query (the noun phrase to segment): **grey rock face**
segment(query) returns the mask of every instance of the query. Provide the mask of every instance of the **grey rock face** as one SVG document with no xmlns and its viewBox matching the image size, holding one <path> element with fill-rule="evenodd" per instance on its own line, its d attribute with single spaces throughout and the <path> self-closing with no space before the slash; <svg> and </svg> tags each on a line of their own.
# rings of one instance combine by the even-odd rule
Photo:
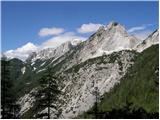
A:
<svg viewBox="0 0 160 120">
<path fill-rule="evenodd" d="M 112 22 L 106 26 L 104 26 L 100 27 L 98 31 L 90 37 L 88 41 L 86 43 L 84 47 L 80 52 L 79 55 L 79 59 L 83 59 L 81 60 L 84 61 L 90 58 L 91 58 L 103 55 L 104 54 L 109 54 L 114 52 L 117 51 L 131 49 L 133 48 L 138 44 L 139 40 L 132 36 L 129 36 L 125 30 L 125 28 L 121 25 L 117 23 L 113 22 Z"/>
<path fill-rule="evenodd" d="M 41 60 L 45 60 L 53 57 L 56 58 L 60 57 L 61 56 L 71 49 L 73 47 L 70 41 L 67 42 L 62 44 L 56 48 L 48 48 L 40 51 L 36 53 L 35 51 L 33 54 L 32 53 L 28 59 L 28 61 L 34 62 L 35 61 L 39 59 Z"/>
<path fill-rule="evenodd" d="M 127 51 L 120 51 L 122 52 L 114 53 L 111 55 L 104 55 L 98 58 L 94 58 L 93 60 L 88 60 L 82 64 L 81 62 L 81 64 L 63 72 L 61 78 L 63 78 L 63 83 L 64 87 L 62 87 L 62 92 L 63 90 L 64 94 L 62 97 L 63 101 L 64 101 L 62 105 L 62 118 L 73 118 L 80 114 L 84 111 L 86 111 L 92 107 L 95 101 L 95 97 L 93 94 L 93 92 L 96 86 L 99 90 L 100 94 L 100 96 L 104 94 L 105 92 L 109 92 L 111 88 L 113 88 L 115 84 L 119 84 L 120 80 L 125 74 L 128 68 L 129 67 L 135 62 L 131 61 L 133 60 L 135 54 L 131 52 Z M 95 84 L 92 83 L 94 82 Z"/>
</svg>

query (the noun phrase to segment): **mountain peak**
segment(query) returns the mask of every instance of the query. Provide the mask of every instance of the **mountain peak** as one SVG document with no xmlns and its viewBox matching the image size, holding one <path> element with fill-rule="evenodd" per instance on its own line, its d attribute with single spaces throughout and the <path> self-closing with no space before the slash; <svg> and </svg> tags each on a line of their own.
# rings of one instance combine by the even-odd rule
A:
<svg viewBox="0 0 160 120">
<path fill-rule="evenodd" d="M 114 21 L 112 21 L 107 25 L 111 26 L 115 26 L 119 25 L 119 23 Z"/>
<path fill-rule="evenodd" d="M 107 30 L 116 29 L 114 28 L 118 29 L 122 29 L 124 32 L 125 30 L 124 26 L 118 23 L 119 22 L 111 21 L 110 23 L 105 26 L 100 26 L 98 30 L 97 31 L 97 32 L 106 30 L 109 29 Z"/>
<path fill-rule="evenodd" d="M 106 26 L 101 26 L 97 31 L 97 32 L 90 36 L 89 40 L 82 51 L 82 55 L 80 59 L 82 59 L 82 61 L 84 61 L 89 58 L 92 58 L 103 55 L 104 54 L 111 54 L 111 53 L 123 50 L 130 50 L 134 48 L 139 42 L 139 40 L 134 37 L 129 35 L 126 31 L 124 27 L 120 24 L 116 22 L 111 22 Z"/>
<path fill-rule="evenodd" d="M 110 31 L 114 30 L 112 31 L 117 32 L 118 31 L 123 33 L 126 34 L 126 31 L 123 25 L 122 25 L 117 22 L 111 21 L 113 22 L 110 22 L 108 25 L 107 24 L 105 29 Z"/>
</svg>

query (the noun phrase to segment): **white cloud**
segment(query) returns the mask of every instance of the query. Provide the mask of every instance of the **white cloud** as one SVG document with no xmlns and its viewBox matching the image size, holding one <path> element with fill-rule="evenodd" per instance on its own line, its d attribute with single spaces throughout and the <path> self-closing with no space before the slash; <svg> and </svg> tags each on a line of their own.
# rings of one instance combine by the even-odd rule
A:
<svg viewBox="0 0 160 120">
<path fill-rule="evenodd" d="M 41 37 L 45 36 L 54 35 L 58 35 L 64 32 L 64 29 L 62 28 L 58 28 L 52 27 L 54 28 L 42 28 L 39 32 L 39 36 L 43 36 Z"/>
<path fill-rule="evenodd" d="M 137 31 L 146 29 L 146 27 L 144 26 L 140 26 L 138 27 L 133 27 L 128 30 L 128 33 L 131 33 Z"/>
<path fill-rule="evenodd" d="M 62 34 L 54 37 L 48 40 L 43 43 L 42 42 L 41 49 L 42 49 L 50 47 L 54 47 L 53 48 L 57 47 L 63 43 L 69 41 L 71 41 L 77 39 L 84 41 L 82 40 L 86 40 L 86 38 L 85 37 L 74 35 L 76 34 L 72 32 L 68 32 L 63 34 Z"/>
<path fill-rule="evenodd" d="M 28 56 L 30 54 L 38 49 L 38 47 L 32 43 L 30 42 L 26 43 L 28 44 L 23 45 L 23 46 L 18 48 L 14 50 L 9 50 L 4 53 L 7 57 L 12 58 L 18 58 L 22 60 L 25 60 Z"/>
<path fill-rule="evenodd" d="M 89 33 L 97 31 L 100 26 L 104 26 L 102 24 L 98 24 L 90 23 L 89 24 L 85 24 L 81 25 L 81 27 L 77 29 L 77 32 L 82 33 Z"/>
<path fill-rule="evenodd" d="M 140 31 L 135 33 L 132 33 L 132 35 L 133 35 L 141 40 L 143 40 L 147 38 L 152 32 L 153 34 L 153 31 L 147 29 L 147 30 Z"/>
<path fill-rule="evenodd" d="M 127 30 L 128 33 L 133 35 L 138 38 L 142 40 L 146 39 L 153 31 L 151 31 L 148 27 L 154 24 L 144 24 L 140 26 L 133 27 Z"/>
<path fill-rule="evenodd" d="M 130 33 L 131 33 L 144 30 L 148 28 L 148 27 L 152 25 L 153 24 L 144 24 L 142 25 L 133 27 L 127 30 L 129 34 Z"/>
</svg>

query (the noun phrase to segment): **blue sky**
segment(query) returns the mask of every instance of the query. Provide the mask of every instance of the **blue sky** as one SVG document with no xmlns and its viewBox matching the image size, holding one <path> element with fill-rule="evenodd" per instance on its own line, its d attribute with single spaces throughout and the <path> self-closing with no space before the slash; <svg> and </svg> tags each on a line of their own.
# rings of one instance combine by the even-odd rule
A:
<svg viewBox="0 0 160 120">
<path fill-rule="evenodd" d="M 19 48 L 28 43 L 32 43 L 37 46 L 42 44 L 46 41 L 52 38 L 57 36 L 58 34 L 51 33 L 47 35 L 39 35 L 40 30 L 44 28 L 58 28 L 62 30 L 59 34 L 64 34 L 68 32 L 72 32 L 72 35 L 85 38 L 94 32 L 79 32 L 76 30 L 84 25 L 82 24 L 87 24 L 91 23 L 96 24 L 102 24 L 104 25 L 114 20 L 125 26 L 127 30 L 128 30 L 134 27 L 144 27 L 137 30 L 143 30 L 153 31 L 158 28 L 158 1 L 151 2 L 52 2 L 31 2 L 2 2 L 2 51 L 13 50 Z M 132 32 L 136 32 L 136 29 Z"/>
</svg>

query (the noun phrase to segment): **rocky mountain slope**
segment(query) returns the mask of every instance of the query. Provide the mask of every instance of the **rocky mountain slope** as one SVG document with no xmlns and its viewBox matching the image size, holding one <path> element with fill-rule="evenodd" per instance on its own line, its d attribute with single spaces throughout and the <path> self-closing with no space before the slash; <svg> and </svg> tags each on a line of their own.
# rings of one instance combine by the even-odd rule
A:
<svg viewBox="0 0 160 120">
<path fill-rule="evenodd" d="M 133 36 L 128 35 L 124 27 L 118 23 L 112 22 L 105 26 L 100 27 L 98 31 L 91 36 L 86 41 L 74 44 L 70 42 L 65 43 L 55 49 L 51 48 L 40 51 L 31 55 L 23 66 L 18 70 L 21 70 L 21 75 L 18 77 L 16 90 L 19 98 L 19 102 L 21 105 L 20 117 L 25 118 L 34 118 L 35 114 L 40 113 L 45 113 L 47 109 L 39 111 L 33 111 L 35 100 L 33 93 L 36 93 L 36 88 L 39 86 L 38 81 L 41 77 L 48 66 L 52 66 L 53 70 L 53 74 L 58 77 L 61 81 L 59 87 L 63 94 L 59 98 L 60 100 L 56 102 L 57 105 L 62 112 L 59 118 L 72 118 L 76 117 L 81 114 L 85 111 L 87 111 L 93 107 L 95 100 L 95 96 L 92 94 L 96 86 L 100 92 L 100 96 L 102 96 L 106 93 L 110 93 L 110 91 L 115 85 L 120 84 L 123 77 L 128 73 L 128 69 L 131 69 L 135 64 L 136 59 L 142 51 L 155 44 L 158 44 L 159 35 L 158 30 L 149 36 L 144 42 L 140 43 L 138 39 Z M 51 118 L 54 118 L 57 111 L 53 110 Z"/>
<path fill-rule="evenodd" d="M 104 95 L 101 101 L 98 106 L 100 111 L 106 112 L 102 115 L 98 117 L 103 118 L 111 118 L 109 119 L 118 118 L 140 118 L 157 118 L 160 116 L 158 115 L 159 109 L 158 107 L 159 101 L 159 56 L 157 55 L 159 52 L 159 45 L 155 45 L 145 50 L 141 53 L 137 55 L 134 61 L 134 65 L 128 69 L 128 70 L 124 77 L 121 78 L 121 83 L 116 85 L 109 93 L 104 94 Z M 79 116 L 79 118 L 94 118 L 94 115 L 88 114 L 86 112 Z M 90 109 L 89 112 L 94 112 L 93 109 Z"/>
<path fill-rule="evenodd" d="M 27 60 L 27 61 L 31 61 L 32 63 L 39 59 L 41 60 L 45 60 L 51 58 L 55 58 L 55 59 L 61 56 L 67 52 L 73 48 L 71 47 L 75 47 L 74 46 L 71 42 L 72 41 L 67 41 L 67 42 L 62 44 L 56 48 L 49 48 L 42 50 L 38 52 L 33 52 L 29 57 Z"/>
<path fill-rule="evenodd" d="M 120 78 L 126 73 L 128 67 L 132 65 L 133 63 L 134 56 L 135 54 L 131 52 L 127 51 L 122 51 L 120 52 L 114 53 L 110 55 L 105 55 L 92 59 L 90 59 L 82 63 L 71 68 L 66 71 L 63 72 L 61 78 L 63 78 L 63 84 L 65 85 L 63 89 L 62 90 L 66 96 L 67 97 L 63 97 L 65 104 L 62 105 L 62 118 L 72 118 L 85 111 L 92 107 L 95 101 L 95 97 L 92 93 L 94 92 L 94 88 L 96 87 L 99 89 L 100 95 L 103 95 L 104 93 L 109 91 L 114 85 L 119 83 L 120 82 Z"/>
</svg>

